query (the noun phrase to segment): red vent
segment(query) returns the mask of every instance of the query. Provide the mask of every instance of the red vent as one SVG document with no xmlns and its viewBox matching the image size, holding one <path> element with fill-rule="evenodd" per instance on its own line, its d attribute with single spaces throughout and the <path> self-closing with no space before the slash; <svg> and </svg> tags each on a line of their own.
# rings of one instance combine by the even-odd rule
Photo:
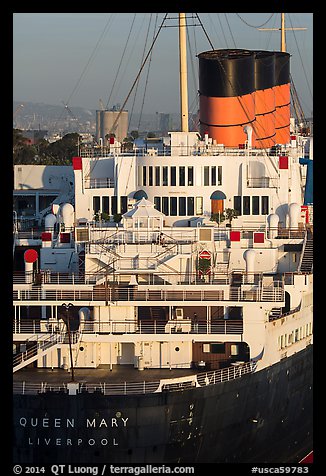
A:
<svg viewBox="0 0 326 476">
<path fill-rule="evenodd" d="M 73 170 L 82 170 L 82 158 L 80 157 L 74 157 L 72 158 Z"/>
<path fill-rule="evenodd" d="M 63 243 L 70 243 L 70 233 L 62 232 L 64 233 L 60 233 L 60 242 Z"/>
<path fill-rule="evenodd" d="M 288 156 L 279 156 L 279 169 L 288 169 Z"/>
<path fill-rule="evenodd" d="M 255 232 L 254 235 L 254 243 L 264 243 L 265 236 L 263 232 Z"/>
<path fill-rule="evenodd" d="M 52 237 L 50 232 L 42 232 L 41 236 L 41 240 L 47 242 L 51 241 Z"/>
<path fill-rule="evenodd" d="M 230 239 L 231 243 L 232 241 L 239 242 L 240 240 L 240 231 L 230 231 Z"/>
<path fill-rule="evenodd" d="M 26 263 L 34 263 L 38 258 L 38 253 L 36 250 L 32 249 L 29 249 L 25 251 L 24 255 L 24 259 Z"/>
<path fill-rule="evenodd" d="M 114 137 L 110 137 L 109 143 L 112 144 L 114 144 L 115 138 Z"/>
</svg>

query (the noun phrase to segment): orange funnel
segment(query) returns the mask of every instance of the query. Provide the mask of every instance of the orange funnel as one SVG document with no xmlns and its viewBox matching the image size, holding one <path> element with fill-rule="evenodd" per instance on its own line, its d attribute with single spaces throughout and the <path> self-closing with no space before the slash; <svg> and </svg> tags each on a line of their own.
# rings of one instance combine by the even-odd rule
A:
<svg viewBox="0 0 326 476">
<path fill-rule="evenodd" d="M 263 51 L 257 51 L 255 54 L 255 113 L 256 121 L 254 125 L 253 138 L 253 146 L 257 148 L 271 148 L 275 143 L 275 96 L 273 87 L 275 82 L 275 57 L 273 52 Z"/>
<path fill-rule="evenodd" d="M 289 53 L 283 52 L 275 52 L 275 85 L 274 89 L 275 95 L 275 133 L 276 131 L 275 140 L 275 144 L 286 144 L 290 142 L 290 57 Z"/>
<path fill-rule="evenodd" d="M 206 133 L 218 143 L 230 147 L 237 147 L 245 142 L 247 137 L 243 129 L 245 125 L 252 124 L 255 120 L 254 93 L 254 54 L 247 50 L 213 50 L 199 54 L 200 123 L 200 131 L 202 136 Z"/>
</svg>

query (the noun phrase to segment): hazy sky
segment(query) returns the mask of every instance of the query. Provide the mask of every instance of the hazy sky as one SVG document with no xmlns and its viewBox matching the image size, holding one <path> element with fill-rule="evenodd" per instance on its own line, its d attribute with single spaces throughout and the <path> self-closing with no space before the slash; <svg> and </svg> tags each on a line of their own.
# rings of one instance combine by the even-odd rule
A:
<svg viewBox="0 0 326 476">
<path fill-rule="evenodd" d="M 88 109 L 99 109 L 101 100 L 104 106 L 109 108 L 118 103 L 123 104 L 138 73 L 145 50 L 146 55 L 154 37 L 166 13 L 13 13 L 13 100 L 23 102 L 36 102 L 57 105 L 65 103 L 71 108 L 79 106 Z M 280 50 L 280 31 L 260 31 L 255 27 L 280 28 L 281 13 L 199 13 L 199 21 L 195 14 L 187 13 L 187 23 L 194 26 L 189 27 L 188 47 L 189 111 L 195 113 L 198 84 L 198 53 L 212 49 L 207 37 L 215 48 L 238 48 Z M 148 113 L 163 112 L 179 112 L 178 45 L 177 13 L 169 13 L 168 18 L 160 32 L 150 57 L 144 68 L 137 87 L 132 92 L 126 106 L 129 111 Z M 304 112 L 309 116 L 313 109 L 312 85 L 313 75 L 313 13 L 286 13 L 286 27 L 307 27 L 306 31 L 287 31 L 287 50 L 291 55 L 291 72 Z"/>
</svg>

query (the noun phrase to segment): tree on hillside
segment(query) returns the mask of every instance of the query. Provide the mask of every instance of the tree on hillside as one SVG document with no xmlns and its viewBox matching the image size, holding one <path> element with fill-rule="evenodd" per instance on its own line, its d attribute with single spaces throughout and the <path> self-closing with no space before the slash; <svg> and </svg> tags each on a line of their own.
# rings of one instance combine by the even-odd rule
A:
<svg viewBox="0 0 326 476">
<path fill-rule="evenodd" d="M 77 156 L 78 152 L 78 141 L 79 135 L 76 133 L 71 133 L 67 134 L 61 139 L 55 142 L 51 143 L 43 139 L 39 140 L 35 145 L 28 144 L 27 140 L 23 135 L 23 131 L 15 129 L 13 131 L 13 163 L 16 164 L 53 165 L 71 165 L 73 156 Z"/>
</svg>

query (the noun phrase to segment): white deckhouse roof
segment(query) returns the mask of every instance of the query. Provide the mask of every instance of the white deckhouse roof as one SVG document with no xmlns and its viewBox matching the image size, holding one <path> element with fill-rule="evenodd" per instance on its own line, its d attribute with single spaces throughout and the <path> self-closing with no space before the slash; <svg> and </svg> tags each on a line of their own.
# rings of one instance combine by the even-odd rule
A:
<svg viewBox="0 0 326 476">
<path fill-rule="evenodd" d="M 163 225 L 164 214 L 156 209 L 153 203 L 143 197 L 142 199 L 135 203 L 134 207 L 122 216 L 124 222 L 124 226 L 128 227 L 132 226 L 138 227 L 157 228 L 161 228 Z"/>
</svg>

